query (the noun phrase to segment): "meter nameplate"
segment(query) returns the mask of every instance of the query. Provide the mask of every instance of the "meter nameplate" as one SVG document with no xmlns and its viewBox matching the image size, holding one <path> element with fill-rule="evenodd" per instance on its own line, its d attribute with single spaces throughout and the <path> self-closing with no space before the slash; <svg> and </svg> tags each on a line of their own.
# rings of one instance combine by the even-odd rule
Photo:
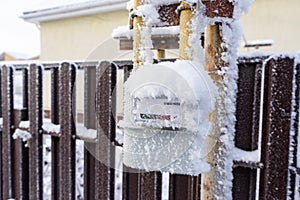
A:
<svg viewBox="0 0 300 200">
<path fill-rule="evenodd" d="M 132 114 L 133 114 L 134 124 L 139 125 L 159 128 L 179 128 L 181 121 L 181 109 L 180 102 L 177 98 L 172 100 L 168 100 L 168 98 L 164 97 L 149 97 L 145 98 L 134 98 L 134 104 Z"/>
</svg>

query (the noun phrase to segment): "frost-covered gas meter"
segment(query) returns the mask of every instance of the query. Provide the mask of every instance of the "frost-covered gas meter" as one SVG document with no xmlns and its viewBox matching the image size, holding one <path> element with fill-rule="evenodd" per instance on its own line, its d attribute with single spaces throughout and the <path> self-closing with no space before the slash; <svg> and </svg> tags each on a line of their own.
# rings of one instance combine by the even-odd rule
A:
<svg viewBox="0 0 300 200">
<path fill-rule="evenodd" d="M 124 87 L 124 119 L 120 124 L 124 129 L 124 135 L 123 156 L 124 164 L 132 168 L 143 169 L 149 171 L 165 171 L 173 173 L 196 175 L 210 169 L 205 161 L 205 141 L 211 127 L 208 117 L 214 106 L 214 101 L 216 89 L 207 73 L 203 70 L 201 66 L 195 66 L 191 61 L 177 61 L 174 63 L 168 62 L 151 65 L 151 64 L 143 66 L 131 74 Z"/>
</svg>

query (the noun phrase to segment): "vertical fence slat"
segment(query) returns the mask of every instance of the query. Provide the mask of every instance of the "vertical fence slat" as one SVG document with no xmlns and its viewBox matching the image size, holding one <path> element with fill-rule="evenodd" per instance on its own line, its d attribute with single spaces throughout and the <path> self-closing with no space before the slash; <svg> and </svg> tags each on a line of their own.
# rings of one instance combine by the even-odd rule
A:
<svg viewBox="0 0 300 200">
<path fill-rule="evenodd" d="M 29 199 L 29 184 L 28 186 L 29 178 L 29 148 L 24 146 L 27 144 L 20 139 L 16 139 L 14 142 L 14 151 L 15 159 L 14 157 L 15 173 L 15 198 L 18 199 Z M 27 121 L 29 120 L 28 109 L 28 70 L 29 69 L 26 68 L 22 69 L 23 85 L 23 96 L 22 94 L 23 102 L 23 107 L 22 109 L 14 110 L 14 126 L 16 127 L 18 126 L 20 121 Z"/>
<path fill-rule="evenodd" d="M 59 199 L 75 199 L 76 193 L 75 187 L 76 163 L 76 129 L 75 125 L 76 121 L 76 115 L 75 98 L 76 92 L 75 87 L 76 73 L 76 69 L 75 65 L 67 63 L 62 63 L 60 70 L 59 89 L 60 118 L 61 134 L 59 145 L 59 154 L 60 152 L 59 161 L 59 176 L 60 180 L 59 195 Z"/>
<path fill-rule="evenodd" d="M 53 136 L 51 138 L 51 196 L 52 200 L 55 200 L 59 198 L 60 177 L 59 174 L 60 165 L 59 160 L 59 146 L 60 138 Z M 54 124 L 58 125 L 59 123 L 59 67 L 55 67 L 51 69 L 51 122 Z"/>
<path fill-rule="evenodd" d="M 3 119 L 2 140 L 2 199 L 14 198 L 14 190 L 13 192 L 14 185 L 13 180 L 13 175 L 14 167 L 12 162 L 13 158 L 13 141 L 12 137 L 13 131 L 12 127 L 13 125 L 13 114 L 12 116 L 13 110 L 13 68 L 8 66 L 3 66 L 2 69 L 2 108 Z"/>
<path fill-rule="evenodd" d="M 236 116 L 237 120 L 236 124 L 235 145 L 236 147 L 246 151 L 252 151 L 258 149 L 258 135 L 259 127 L 260 105 L 261 92 L 262 58 L 260 62 L 242 62 L 239 66 L 238 94 L 237 97 L 237 112 Z M 239 199 L 243 198 L 248 199 L 255 199 L 256 191 L 256 178 L 257 170 L 248 168 L 240 167 L 236 167 L 233 171 L 234 180 L 233 181 L 233 199 Z"/>
<path fill-rule="evenodd" d="M 0 84 L 0 89 L 1 87 L 0 92 L 0 116 L 2 120 L 2 123 L 0 129 L 0 135 L 1 133 L 0 140 L 0 153 L 1 151 L 0 156 L 0 183 L 1 181 L 0 190 L 0 200 L 2 200 L 2 195 L 3 193 L 2 186 L 4 182 L 3 183 L 3 178 L 2 173 L 3 175 L 2 168 L 2 162 L 3 164 L 2 159 L 3 159 L 2 148 L 2 139 L 3 129 L 2 131 L 3 125 L 3 120 L 2 116 L 3 118 L 2 111 L 2 101 L 3 103 L 2 98 L 2 67 L 0 67 L 0 79 L 1 77 Z"/>
<path fill-rule="evenodd" d="M 235 140 L 235 146 L 241 149 L 248 151 L 256 150 L 258 147 L 257 140 L 258 142 L 259 117 L 260 111 L 260 106 L 261 84 L 261 75 L 262 63 L 244 63 L 239 66 L 238 94 L 237 97 L 237 112 L 236 116 L 237 118 Z"/>
<path fill-rule="evenodd" d="M 14 195 L 16 199 L 29 199 L 29 184 L 28 186 L 29 178 L 29 148 L 25 146 L 26 142 L 24 142 L 19 138 L 14 140 L 14 179 L 15 187 L 14 192 L 15 190 L 15 195 Z M 28 114 L 27 109 L 21 109 L 19 110 L 15 110 L 14 113 L 14 117 L 15 121 L 14 126 L 17 127 L 20 121 L 28 121 Z"/>
<path fill-rule="evenodd" d="M 29 104 L 29 115 L 30 127 L 29 129 L 32 136 L 30 140 L 29 156 L 30 174 L 29 186 L 30 188 L 30 199 L 43 199 L 43 157 L 42 152 L 43 154 L 42 147 L 43 143 L 42 130 L 43 117 L 42 96 L 42 79 L 43 81 L 42 72 L 42 67 L 34 64 L 31 64 L 29 71 L 29 94 L 31 98 Z"/>
<path fill-rule="evenodd" d="M 139 174 L 140 178 L 140 184 L 139 199 L 147 200 L 156 199 L 158 200 L 161 199 L 161 195 L 162 179 L 162 174 L 159 172 L 144 172 Z"/>
<path fill-rule="evenodd" d="M 199 176 L 191 176 L 174 174 L 170 175 L 169 194 L 169 199 L 172 200 L 178 200 L 182 199 L 193 200 L 197 200 L 201 197 L 199 185 L 202 183 L 200 183 L 201 177 Z"/>
<path fill-rule="evenodd" d="M 96 91 L 96 65 L 95 67 L 91 67 L 85 68 L 85 74 L 84 81 L 85 79 L 84 100 L 84 126 L 88 128 L 89 129 L 96 129 L 95 97 Z M 93 199 L 95 196 L 95 189 L 96 191 L 95 184 L 95 159 L 94 155 L 92 155 L 90 151 L 94 151 L 95 149 L 95 144 L 90 142 L 85 142 L 85 146 L 88 146 L 89 150 L 88 151 L 85 147 L 84 150 L 84 175 L 85 173 L 84 180 L 84 198 L 87 199 Z"/>
<path fill-rule="evenodd" d="M 138 199 L 139 193 L 139 175 L 140 174 L 136 173 L 136 170 L 130 168 L 124 165 L 123 166 L 123 179 L 122 198 L 123 200 Z M 129 172 L 132 171 L 132 173 Z M 135 172 L 133 172 L 134 170 Z"/>
<path fill-rule="evenodd" d="M 300 166 L 298 166 L 298 162 L 300 158 L 297 158 L 297 155 L 300 150 L 299 148 L 298 150 L 299 143 L 299 139 L 298 141 L 299 135 L 299 124 L 300 110 L 299 112 L 300 106 L 300 64 L 297 64 L 295 69 L 296 73 L 295 78 L 296 78 L 295 83 L 297 85 L 293 86 L 295 87 L 294 93 L 295 92 L 294 96 L 295 100 L 295 107 L 293 108 L 293 112 L 295 112 L 295 117 L 292 125 L 294 129 L 293 143 L 294 143 L 293 155 L 293 159 L 291 165 L 292 165 L 292 169 L 290 169 L 290 175 L 291 173 L 290 181 L 290 185 L 291 191 L 290 198 L 296 200 L 300 195 L 300 188 L 298 188 L 300 184 L 300 183 L 296 183 L 299 178 L 298 179 L 296 178 L 300 176 L 297 174 L 297 170 Z M 297 169 L 294 171 L 292 170 Z"/>
<path fill-rule="evenodd" d="M 262 146 L 262 160 L 264 164 L 264 168 L 261 170 L 260 193 L 260 198 L 265 199 L 287 199 L 287 186 L 289 162 L 289 149 L 290 135 L 292 91 L 292 86 L 294 65 L 294 61 L 289 58 L 278 58 L 269 60 L 266 64 L 267 75 L 269 76 L 266 82 L 265 93 L 264 118 Z"/>
<path fill-rule="evenodd" d="M 114 165 L 115 160 L 114 149 L 111 145 L 115 138 L 115 120 L 113 114 L 115 110 L 115 104 L 113 96 L 113 91 L 116 85 L 116 79 L 117 73 L 115 65 L 105 61 L 100 63 L 97 67 L 96 78 L 97 76 L 96 85 L 96 108 L 97 130 L 98 136 L 96 146 L 96 155 L 98 160 L 95 163 L 95 184 L 97 189 L 95 192 L 95 199 L 114 199 L 114 180 L 115 172 L 114 168 L 109 167 Z"/>
</svg>

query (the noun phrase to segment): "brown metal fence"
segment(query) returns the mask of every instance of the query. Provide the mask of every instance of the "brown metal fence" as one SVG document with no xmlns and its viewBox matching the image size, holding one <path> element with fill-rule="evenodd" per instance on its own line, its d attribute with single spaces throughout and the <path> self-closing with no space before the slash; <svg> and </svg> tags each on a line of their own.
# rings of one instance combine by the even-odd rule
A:
<svg viewBox="0 0 300 200">
<path fill-rule="evenodd" d="M 116 127 L 115 116 L 116 106 L 114 89 L 117 83 L 117 73 L 118 69 L 124 70 L 125 81 L 132 67 L 132 63 L 124 61 L 112 62 L 101 62 L 61 63 L 25 64 L 3 65 L 1 69 L 1 112 L 2 122 L 0 142 L 1 155 L 0 164 L 1 176 L 0 199 L 43 199 L 43 135 L 51 135 L 51 187 L 52 199 L 76 199 L 76 162 L 76 140 L 83 140 L 89 148 L 84 150 L 84 199 L 115 199 L 115 170 L 109 166 L 115 166 L 115 153 L 113 148 L 109 148 L 110 144 L 120 145 L 115 139 L 116 135 Z M 299 169 L 297 165 L 297 148 L 299 108 L 300 65 L 296 65 L 294 59 L 287 56 L 278 57 L 242 58 L 238 59 L 239 71 L 236 122 L 235 147 L 247 151 L 261 150 L 261 162 L 254 162 L 234 161 L 232 199 L 295 199 L 299 192 Z M 123 166 L 122 199 L 162 199 L 162 172 L 151 172 L 129 173 L 128 167 Z M 201 177 L 196 177 L 172 174 L 169 178 L 168 188 L 170 200 L 189 199 L 200 199 L 201 193 Z M 79 70 L 84 70 L 84 127 L 97 130 L 98 138 L 94 139 L 81 137 L 76 134 L 76 79 Z M 51 122 L 60 126 L 60 133 L 50 132 L 43 128 L 43 83 L 43 71 L 48 71 L 51 75 Z M 14 108 L 14 81 L 13 77 L 16 71 L 21 71 L 23 79 L 23 108 Z M 29 120 L 29 127 L 25 130 L 31 133 L 32 137 L 29 141 L 30 148 L 25 147 L 25 143 L 20 139 L 13 140 L 12 136 L 21 122 Z M 101 141 L 100 135 L 104 135 L 109 140 Z M 96 157 L 101 156 L 102 163 Z"/>
</svg>

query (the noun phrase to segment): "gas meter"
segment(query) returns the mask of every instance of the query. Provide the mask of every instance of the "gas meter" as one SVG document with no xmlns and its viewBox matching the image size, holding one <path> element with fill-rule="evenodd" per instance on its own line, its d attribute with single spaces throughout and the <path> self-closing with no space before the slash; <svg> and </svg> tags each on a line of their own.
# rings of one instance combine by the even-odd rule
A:
<svg viewBox="0 0 300 200">
<path fill-rule="evenodd" d="M 207 73 L 203 70 L 201 66 L 195 66 L 191 61 L 176 61 L 175 63 L 167 62 L 156 64 L 145 65 L 134 71 L 124 85 L 124 120 L 119 123 L 124 130 L 123 158 L 124 164 L 132 168 L 141 169 L 148 171 L 161 171 L 180 174 L 188 174 L 195 175 L 209 170 L 209 166 L 205 161 L 206 139 L 209 133 L 211 126 L 208 117 L 214 106 L 214 102 L 216 91 L 215 87 Z"/>
</svg>

